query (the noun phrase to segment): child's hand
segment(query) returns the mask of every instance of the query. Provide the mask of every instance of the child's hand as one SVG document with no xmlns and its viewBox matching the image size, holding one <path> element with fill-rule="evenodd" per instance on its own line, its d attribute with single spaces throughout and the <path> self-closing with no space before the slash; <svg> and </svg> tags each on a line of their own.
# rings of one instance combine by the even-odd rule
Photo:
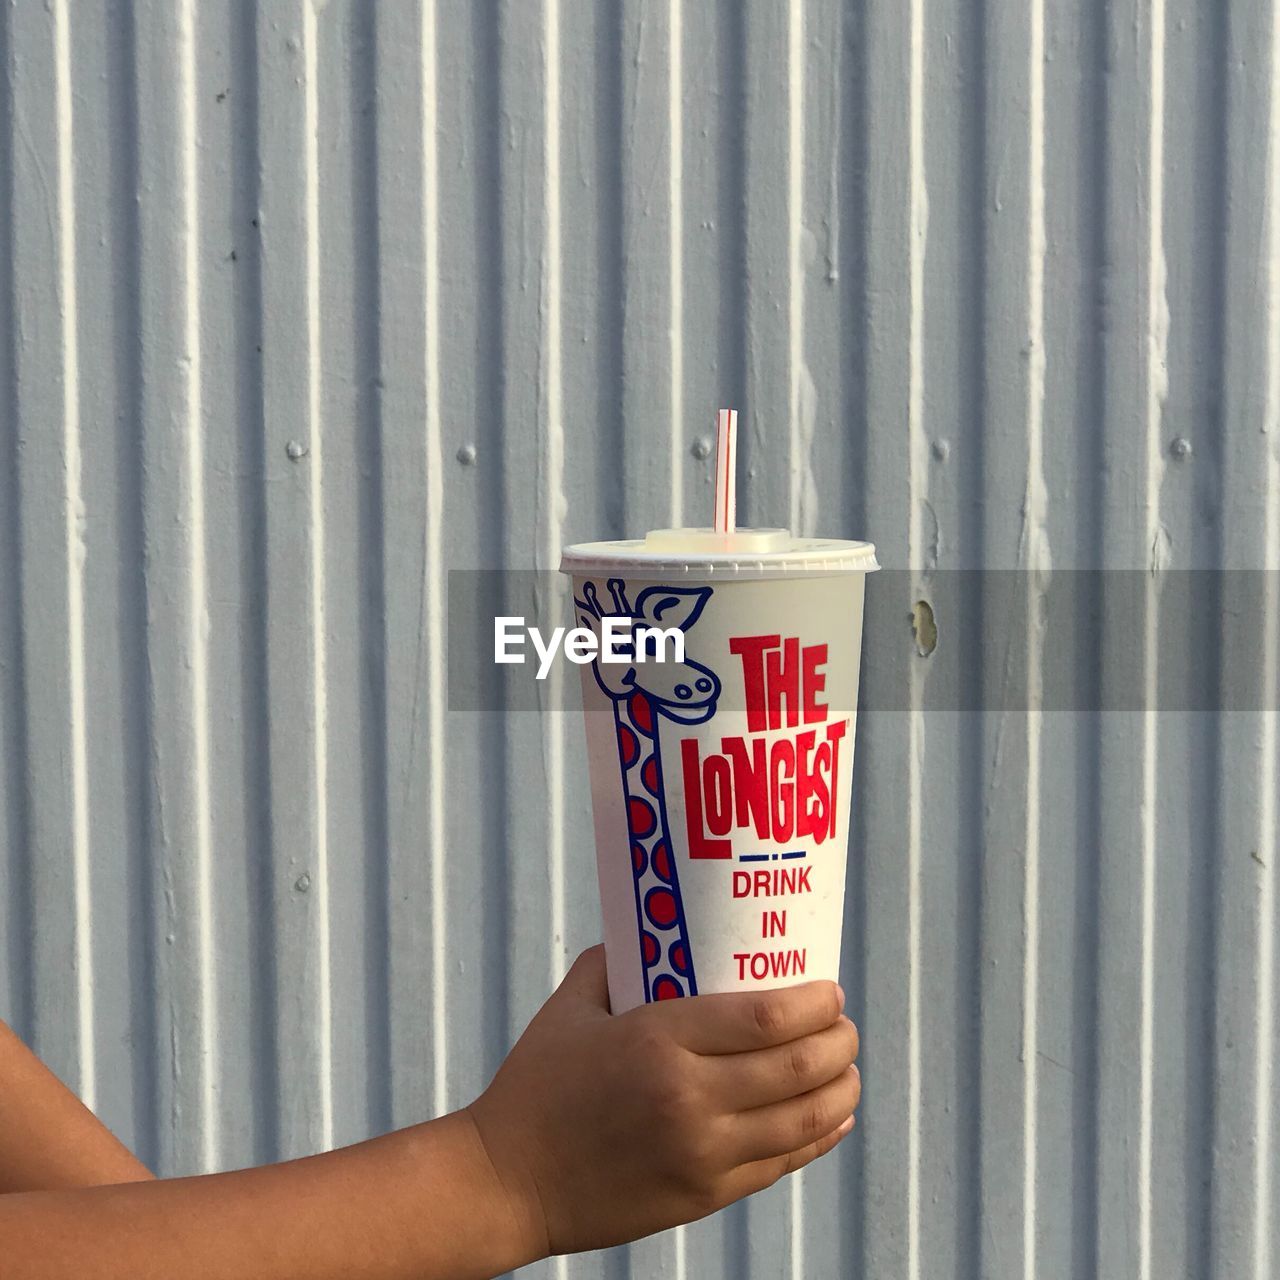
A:
<svg viewBox="0 0 1280 1280">
<path fill-rule="evenodd" d="M 856 1066 L 858 1031 L 841 1013 L 843 997 L 835 983 L 819 982 L 767 992 L 713 995 L 655 1003 L 615 1017 L 609 1015 L 603 947 L 585 951 L 519 1040 L 487 1091 L 468 1109 L 533 1247 L 553 1254 L 605 1247 L 699 1218 L 775 1181 L 828 1151 L 850 1130 L 861 1087 Z"/>
</svg>

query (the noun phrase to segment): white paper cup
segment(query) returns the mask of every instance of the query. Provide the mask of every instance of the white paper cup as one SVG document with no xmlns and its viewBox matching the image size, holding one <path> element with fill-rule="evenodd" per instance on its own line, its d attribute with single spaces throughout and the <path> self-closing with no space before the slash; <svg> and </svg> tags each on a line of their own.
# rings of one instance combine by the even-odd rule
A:
<svg viewBox="0 0 1280 1280">
<path fill-rule="evenodd" d="M 628 620 L 682 635 L 685 660 L 673 662 L 674 636 L 667 643 L 666 660 L 595 661 L 582 666 L 582 684 L 611 1007 L 619 1013 L 647 1001 L 693 994 L 776 987 L 839 974 L 865 576 L 879 566 L 869 543 L 795 538 L 781 530 L 743 530 L 731 535 L 702 530 L 666 530 L 639 540 L 581 544 L 565 550 L 560 570 L 572 576 L 576 624 L 601 636 Z"/>
</svg>

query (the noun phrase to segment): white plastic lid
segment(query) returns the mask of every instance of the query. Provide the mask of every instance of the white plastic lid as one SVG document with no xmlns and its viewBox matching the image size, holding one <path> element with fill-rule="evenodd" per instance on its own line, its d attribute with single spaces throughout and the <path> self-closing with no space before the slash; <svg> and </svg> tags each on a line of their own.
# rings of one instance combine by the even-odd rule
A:
<svg viewBox="0 0 1280 1280">
<path fill-rule="evenodd" d="M 872 543 L 857 541 L 796 537 L 782 529 L 740 529 L 728 534 L 705 528 L 651 530 L 644 539 L 605 541 L 577 544 L 563 549 L 560 572 L 582 575 L 609 571 L 637 575 L 706 580 L 799 576 L 875 571 L 879 568 Z"/>
</svg>

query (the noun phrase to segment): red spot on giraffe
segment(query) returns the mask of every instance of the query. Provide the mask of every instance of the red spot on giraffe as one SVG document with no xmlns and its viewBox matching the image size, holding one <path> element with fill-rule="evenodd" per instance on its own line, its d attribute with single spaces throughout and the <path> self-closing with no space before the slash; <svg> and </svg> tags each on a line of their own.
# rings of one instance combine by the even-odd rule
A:
<svg viewBox="0 0 1280 1280">
<path fill-rule="evenodd" d="M 681 974 L 688 974 L 688 960 L 686 946 L 681 942 L 676 942 L 670 947 L 669 956 L 672 967 Z"/>
<path fill-rule="evenodd" d="M 643 961 L 646 967 L 652 966 L 659 959 L 660 949 L 659 944 L 655 936 L 647 931 L 643 931 L 641 936 Z"/>
<path fill-rule="evenodd" d="M 672 879 L 669 849 L 667 844 L 665 840 L 656 843 L 653 848 L 651 858 L 651 864 L 654 871 L 661 879 L 670 883 Z"/>
<path fill-rule="evenodd" d="M 670 928 L 675 924 L 677 917 L 677 905 L 671 890 L 664 888 L 650 889 L 645 898 L 645 912 L 650 922 L 662 929 Z"/>
<path fill-rule="evenodd" d="M 636 875 L 640 875 L 644 870 L 646 859 L 645 851 L 642 845 L 637 842 L 632 844 L 632 852 L 633 870 Z"/>
<path fill-rule="evenodd" d="M 652 808 L 645 800 L 633 796 L 629 801 L 629 818 L 632 834 L 636 836 L 643 837 L 650 835 L 656 828 L 656 818 Z"/>
<path fill-rule="evenodd" d="M 659 785 L 656 756 L 651 755 L 645 762 L 641 769 L 641 778 L 646 788 L 654 795 L 658 795 Z"/>
<path fill-rule="evenodd" d="M 662 975 L 655 980 L 652 990 L 654 1000 L 662 1000 L 682 997 L 685 993 L 677 981 L 668 975 Z"/>
<path fill-rule="evenodd" d="M 639 691 L 632 694 L 628 702 L 628 710 L 632 721 L 639 730 L 647 735 L 653 736 L 653 717 L 652 706 L 647 696 Z"/>
<path fill-rule="evenodd" d="M 628 768 L 634 764 L 639 755 L 639 743 L 635 734 L 628 726 L 619 724 L 618 729 L 618 738 L 620 754 L 623 767 Z"/>
</svg>

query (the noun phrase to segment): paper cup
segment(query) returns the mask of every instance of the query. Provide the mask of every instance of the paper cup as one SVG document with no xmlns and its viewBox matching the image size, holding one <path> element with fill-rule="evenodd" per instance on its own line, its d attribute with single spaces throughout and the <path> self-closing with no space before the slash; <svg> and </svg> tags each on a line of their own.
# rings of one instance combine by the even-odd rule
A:
<svg viewBox="0 0 1280 1280">
<path fill-rule="evenodd" d="M 615 662 L 602 653 L 582 667 L 582 685 L 610 997 L 615 1014 L 652 1000 L 704 993 L 775 987 L 839 975 L 865 575 L 879 566 L 868 543 L 795 538 L 777 529 L 725 534 L 694 530 L 652 532 L 645 540 L 580 544 L 565 551 L 560 570 L 572 576 L 576 623 L 603 642 L 637 625 L 665 631 L 662 661 L 655 641 L 637 658 L 634 644 L 613 642 Z M 684 644 L 683 660 L 676 660 L 676 632 Z"/>
</svg>

